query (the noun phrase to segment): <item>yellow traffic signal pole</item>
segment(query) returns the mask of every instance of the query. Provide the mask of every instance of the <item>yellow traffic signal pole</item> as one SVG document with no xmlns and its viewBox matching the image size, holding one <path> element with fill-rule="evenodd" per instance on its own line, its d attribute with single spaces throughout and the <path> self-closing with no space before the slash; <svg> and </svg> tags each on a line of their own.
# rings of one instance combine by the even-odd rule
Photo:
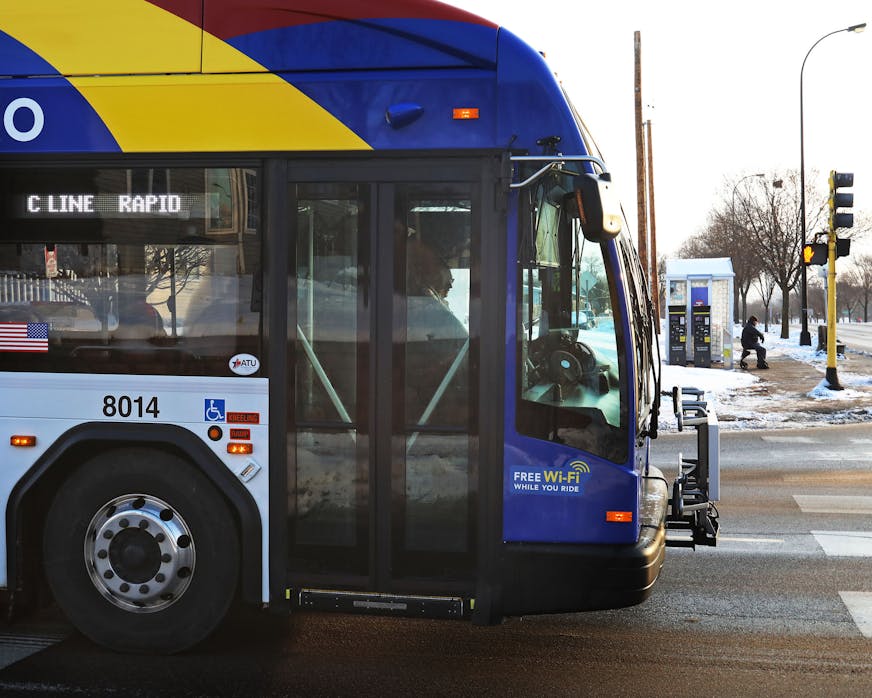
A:
<svg viewBox="0 0 872 698">
<path fill-rule="evenodd" d="M 832 216 L 828 232 L 828 261 L 827 284 L 827 356 L 826 379 L 830 390 L 842 390 L 843 386 L 839 384 L 836 364 L 837 358 L 836 341 L 836 322 L 837 318 L 836 299 L 836 233 L 833 227 Z"/>
<path fill-rule="evenodd" d="M 829 212 L 828 235 L 828 272 L 827 277 L 828 285 L 827 332 L 827 358 L 826 379 L 830 390 L 840 390 L 844 388 L 839 384 L 836 365 L 837 354 L 836 341 L 836 323 L 837 319 L 836 296 L 836 276 L 835 263 L 837 255 L 837 242 L 836 229 L 841 228 L 849 228 L 853 226 L 853 214 L 848 211 L 838 211 L 839 207 L 850 209 L 853 205 L 853 193 L 840 191 L 841 189 L 853 187 L 853 173 L 842 173 L 832 170 L 829 176 L 829 198 L 828 202 Z"/>
</svg>

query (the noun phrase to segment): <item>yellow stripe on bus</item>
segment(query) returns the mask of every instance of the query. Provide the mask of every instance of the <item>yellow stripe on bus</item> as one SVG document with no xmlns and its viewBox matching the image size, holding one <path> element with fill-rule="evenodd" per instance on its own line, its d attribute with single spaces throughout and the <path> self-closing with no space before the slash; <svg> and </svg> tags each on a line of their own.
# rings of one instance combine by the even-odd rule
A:
<svg viewBox="0 0 872 698">
<path fill-rule="evenodd" d="M 141 0 L 38 0 L 42 11 L 34 13 L 28 3 L 3 9 L 1 28 L 43 57 L 69 79 L 95 110 L 124 152 L 240 151 L 253 150 L 369 150 L 369 145 L 330 113 L 286 81 L 268 73 L 264 67 L 235 48 L 174 15 Z M 205 75 L 200 73 L 200 41 L 210 62 L 238 75 Z"/>
<path fill-rule="evenodd" d="M 124 152 L 148 152 L 294 150 L 356 150 L 371 149 L 369 145 L 341 122 L 289 83 L 269 73 L 234 75 L 139 76 L 132 77 L 74 78 L 70 80 L 97 112 Z"/>
<path fill-rule="evenodd" d="M 201 28 L 143 0 L 4 0 L 0 28 L 38 54 L 64 75 L 194 72 L 200 70 Z"/>
</svg>

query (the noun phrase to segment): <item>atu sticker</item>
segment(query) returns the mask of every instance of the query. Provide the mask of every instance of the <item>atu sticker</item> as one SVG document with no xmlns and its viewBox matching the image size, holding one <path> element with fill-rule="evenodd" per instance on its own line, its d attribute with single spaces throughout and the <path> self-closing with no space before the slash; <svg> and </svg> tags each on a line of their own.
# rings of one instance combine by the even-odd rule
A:
<svg viewBox="0 0 872 698">
<path fill-rule="evenodd" d="M 260 367 L 260 363 L 257 357 L 249 354 L 237 354 L 231 358 L 228 365 L 231 371 L 236 374 L 246 376 L 256 373 Z"/>
</svg>

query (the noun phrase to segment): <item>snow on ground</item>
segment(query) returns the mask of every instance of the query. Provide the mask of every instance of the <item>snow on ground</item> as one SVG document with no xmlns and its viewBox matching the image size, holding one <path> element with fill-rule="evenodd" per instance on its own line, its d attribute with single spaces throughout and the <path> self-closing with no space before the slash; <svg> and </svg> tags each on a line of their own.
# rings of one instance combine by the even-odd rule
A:
<svg viewBox="0 0 872 698">
<path fill-rule="evenodd" d="M 785 428 L 827 423 L 837 424 L 872 421 L 872 407 L 869 400 L 872 395 L 872 376 L 854 373 L 839 369 L 839 380 L 845 390 L 835 391 L 828 389 L 824 376 L 827 358 L 825 353 L 815 351 L 814 346 L 799 346 L 798 329 L 787 339 L 781 339 L 774 333 L 767 333 L 765 343 L 769 358 L 783 356 L 814 367 L 820 374 L 821 381 L 805 393 L 799 393 L 796 386 L 779 384 L 780 375 L 765 372 L 684 367 L 667 365 L 665 352 L 661 354 L 664 359 L 662 366 L 661 390 L 668 392 L 676 385 L 704 390 L 708 407 L 718 414 L 722 430 Z M 661 424 L 665 432 L 676 428 L 671 399 L 664 396 L 661 407 Z M 734 336 L 741 335 L 741 326 L 736 325 Z M 752 354 L 749 361 L 753 367 L 756 358 Z M 737 354 L 742 350 L 736 342 Z M 768 386 L 761 378 L 771 381 Z"/>
</svg>

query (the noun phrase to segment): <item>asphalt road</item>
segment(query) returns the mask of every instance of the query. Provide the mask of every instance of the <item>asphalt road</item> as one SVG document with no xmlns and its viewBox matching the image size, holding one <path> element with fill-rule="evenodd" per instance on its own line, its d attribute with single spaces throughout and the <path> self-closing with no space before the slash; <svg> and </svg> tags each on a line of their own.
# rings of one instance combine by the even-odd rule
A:
<svg viewBox="0 0 872 698">
<path fill-rule="evenodd" d="M 848 351 L 855 351 L 867 353 L 872 353 L 872 322 L 868 323 L 837 323 L 837 339 L 845 344 Z M 809 327 L 812 341 L 812 346 L 817 346 L 817 323 L 811 323 Z M 800 325 L 791 325 L 791 330 L 796 331 L 800 330 Z M 772 326 L 772 332 L 776 332 L 780 326 Z"/>
<path fill-rule="evenodd" d="M 872 353 L 872 323 L 842 323 L 837 326 L 837 337 L 840 341 L 845 343 L 848 350 L 861 351 L 867 353 Z M 817 342 L 815 337 L 812 342 Z"/>
<path fill-rule="evenodd" d="M 464 622 L 299 614 L 287 619 L 250 612 L 237 612 L 214 637 L 188 654 L 167 657 L 117 655 L 97 648 L 50 616 L 1 628 L 22 642 L 29 631 L 33 644 L 51 631 L 67 638 L 0 670 L 0 695 L 247 696 L 323 695 L 664 696 L 872 696 L 872 437 L 868 425 L 722 434 L 721 539 L 718 548 L 671 549 L 653 597 L 639 607 L 596 613 L 514 618 L 497 627 L 481 628 Z M 659 462 L 668 469 L 680 450 L 688 454 L 690 434 L 665 436 L 657 441 Z"/>
</svg>

